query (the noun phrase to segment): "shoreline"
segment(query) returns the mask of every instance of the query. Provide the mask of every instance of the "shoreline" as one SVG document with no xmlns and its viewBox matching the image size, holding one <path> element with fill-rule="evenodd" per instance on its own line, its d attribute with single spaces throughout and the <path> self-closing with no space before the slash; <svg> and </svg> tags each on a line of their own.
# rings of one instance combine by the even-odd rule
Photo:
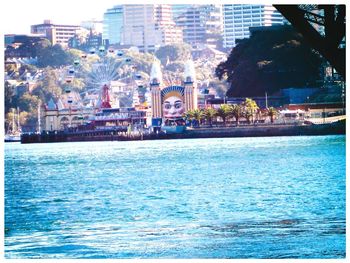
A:
<svg viewBox="0 0 350 263">
<path fill-rule="evenodd" d="M 219 127 L 203 128 L 191 128 L 182 133 L 158 133 L 140 133 L 129 135 L 125 133 L 117 134 L 106 132 L 102 134 L 70 133 L 53 133 L 42 135 L 44 134 L 24 134 L 21 138 L 21 143 L 39 143 L 62 142 L 96 141 L 118 141 L 153 140 L 176 139 L 209 138 L 251 137 L 263 137 L 286 136 L 297 136 L 320 135 L 330 135 L 345 134 L 346 130 L 345 120 L 331 123 L 312 125 L 280 125 L 258 126 Z"/>
</svg>

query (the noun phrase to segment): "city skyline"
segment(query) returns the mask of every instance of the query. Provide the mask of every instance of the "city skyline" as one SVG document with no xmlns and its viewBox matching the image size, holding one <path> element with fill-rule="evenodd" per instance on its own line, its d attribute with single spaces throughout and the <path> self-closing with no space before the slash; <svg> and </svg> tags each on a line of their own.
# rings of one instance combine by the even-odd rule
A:
<svg viewBox="0 0 350 263">
<path fill-rule="evenodd" d="M 153 4 L 157 3 L 166 4 L 179 4 L 184 3 L 184 1 L 151 1 L 147 0 L 145 1 L 133 0 L 132 2 L 112 0 L 105 0 L 101 1 L 97 4 L 86 3 L 75 1 L 63 0 L 59 1 L 32 0 L 28 1 L 22 0 L 17 1 L 18 5 L 13 5 L 9 3 L 3 3 L 1 8 L 3 11 L 2 16 L 2 34 L 30 34 L 30 25 L 40 24 L 45 20 L 50 20 L 56 24 L 63 24 L 67 25 L 71 24 L 78 25 L 83 21 L 94 19 L 103 20 L 103 15 L 107 9 L 119 4 Z M 216 3 L 213 1 L 204 1 L 200 4 L 212 3 Z M 190 0 L 185 2 L 187 4 L 194 4 L 196 3 Z M 15 16 L 15 21 L 9 24 L 8 21 L 13 21 Z"/>
<path fill-rule="evenodd" d="M 19 0 L 20 4 L 18 5 L 3 4 L 5 12 L 3 12 L 2 18 L 4 19 L 3 24 L 3 34 L 30 34 L 30 25 L 41 24 L 46 18 L 56 24 L 75 24 L 79 25 L 83 20 L 97 19 L 102 20 L 103 14 L 107 9 L 119 2 L 115 0 L 104 0 L 97 5 L 85 4 L 81 2 L 65 0 L 61 0 L 60 2 L 53 1 L 33 0 L 29 1 Z M 13 20 L 14 16 L 15 13 L 17 21 L 10 23 L 4 21 L 9 21 Z M 40 6 L 40 8 L 35 8 L 36 6 Z M 32 10 L 29 13 L 28 10 Z M 82 9 L 82 12 L 78 11 Z"/>
</svg>

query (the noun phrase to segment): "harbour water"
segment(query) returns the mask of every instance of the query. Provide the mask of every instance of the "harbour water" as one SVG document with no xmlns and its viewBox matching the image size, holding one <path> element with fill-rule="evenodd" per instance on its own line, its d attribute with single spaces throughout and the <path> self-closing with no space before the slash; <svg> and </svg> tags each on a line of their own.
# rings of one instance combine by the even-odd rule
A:
<svg viewBox="0 0 350 263">
<path fill-rule="evenodd" d="M 345 242 L 345 136 L 301 136 L 294 137 L 232 138 L 118 142 L 91 142 L 36 144 L 22 145 L 18 143 L 5 144 L 5 258 L 344 258 L 346 249 Z"/>
</svg>

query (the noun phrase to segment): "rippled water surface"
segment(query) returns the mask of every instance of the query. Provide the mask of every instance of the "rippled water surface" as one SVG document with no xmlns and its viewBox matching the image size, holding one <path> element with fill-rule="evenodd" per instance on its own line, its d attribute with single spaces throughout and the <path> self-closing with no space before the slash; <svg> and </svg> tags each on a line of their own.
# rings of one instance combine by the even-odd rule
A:
<svg viewBox="0 0 350 263">
<path fill-rule="evenodd" d="M 241 138 L 148 141 L 134 142 L 94 142 L 35 144 L 5 144 L 5 257 L 10 258 L 345 258 L 345 136 Z"/>
</svg>

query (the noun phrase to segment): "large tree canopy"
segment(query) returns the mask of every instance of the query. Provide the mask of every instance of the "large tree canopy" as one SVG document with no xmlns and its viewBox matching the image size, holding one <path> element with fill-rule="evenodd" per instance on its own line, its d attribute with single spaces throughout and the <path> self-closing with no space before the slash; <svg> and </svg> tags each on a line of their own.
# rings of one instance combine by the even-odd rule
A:
<svg viewBox="0 0 350 263">
<path fill-rule="evenodd" d="M 190 58 L 191 52 L 191 46 L 185 43 L 181 44 L 175 44 L 163 46 L 158 49 L 155 53 L 156 57 L 163 63 L 161 64 L 166 64 L 166 63 L 169 58 L 170 62 L 171 62 L 179 60 L 184 61 Z"/>
<path fill-rule="evenodd" d="M 70 53 L 65 51 L 60 45 L 56 44 L 57 45 L 44 47 L 42 48 L 38 48 L 37 52 L 38 58 L 38 66 L 41 67 L 48 67 L 46 66 L 58 67 L 66 65 L 72 64 L 74 60 L 74 55 Z"/>
<path fill-rule="evenodd" d="M 227 78 L 230 88 L 227 93 L 228 96 L 245 96 L 249 97 L 254 96 L 262 96 L 266 92 L 272 94 L 278 91 L 282 88 L 295 87 L 317 86 L 317 81 L 320 77 L 320 66 L 322 61 L 319 55 L 311 49 L 309 45 L 304 41 L 303 37 L 290 26 L 286 26 L 274 27 L 269 30 L 254 31 L 249 39 L 245 39 L 239 42 L 237 46 L 233 48 L 227 61 L 220 63 L 216 70 L 216 74 L 220 79 Z"/>
</svg>

